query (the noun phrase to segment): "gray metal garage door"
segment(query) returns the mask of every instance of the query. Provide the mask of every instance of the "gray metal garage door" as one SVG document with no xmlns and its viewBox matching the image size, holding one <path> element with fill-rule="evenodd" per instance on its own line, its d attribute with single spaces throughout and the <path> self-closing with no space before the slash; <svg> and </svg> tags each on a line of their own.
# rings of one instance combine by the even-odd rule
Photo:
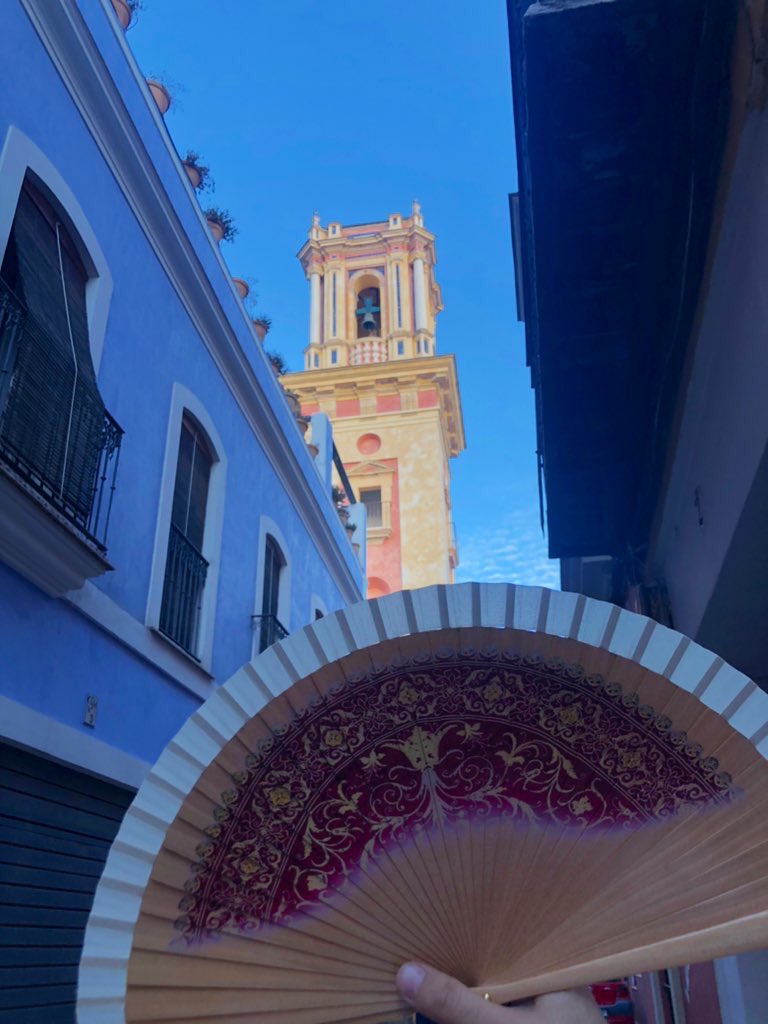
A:
<svg viewBox="0 0 768 1024">
<path fill-rule="evenodd" d="M 12 747 L 0 743 L 0 1021 L 4 1024 L 72 1024 L 75 1019 L 76 980 L 84 930 L 94 891 L 112 841 L 133 794 L 124 789 Z"/>
</svg>

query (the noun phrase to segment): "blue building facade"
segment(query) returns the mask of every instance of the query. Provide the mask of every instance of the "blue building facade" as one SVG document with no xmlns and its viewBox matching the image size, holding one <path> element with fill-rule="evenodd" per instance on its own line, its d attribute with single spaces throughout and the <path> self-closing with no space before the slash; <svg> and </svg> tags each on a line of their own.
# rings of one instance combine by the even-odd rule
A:
<svg viewBox="0 0 768 1024">
<path fill-rule="evenodd" d="M 78 947 L 93 885 L 124 808 L 152 761 L 201 701 L 283 628 L 291 631 L 362 596 L 364 573 L 331 501 L 329 473 L 321 473 L 257 339 L 150 93 L 131 55 L 109 0 L 9 0 L 0 11 L 0 672 L 0 846 L 0 994 L 7 1021 L 72 1021 Z"/>
</svg>

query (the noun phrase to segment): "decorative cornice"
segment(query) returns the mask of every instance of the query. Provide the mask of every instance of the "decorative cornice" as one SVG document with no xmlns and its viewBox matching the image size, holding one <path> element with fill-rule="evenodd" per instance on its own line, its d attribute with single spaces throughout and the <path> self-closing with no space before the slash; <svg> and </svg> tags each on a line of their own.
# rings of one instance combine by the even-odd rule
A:
<svg viewBox="0 0 768 1024">
<path fill-rule="evenodd" d="M 398 254 L 405 256 L 416 251 L 428 263 L 434 263 L 434 236 L 424 228 L 409 222 L 398 228 L 384 227 L 358 237 L 341 234 L 308 239 L 299 250 L 297 256 L 307 274 L 309 261 L 318 257 L 325 261 L 333 256 L 350 262 L 367 260 L 373 255 L 389 255 L 394 244 L 397 248 Z M 370 225 L 356 225 L 362 230 Z"/>
<path fill-rule="evenodd" d="M 394 467 L 386 465 L 380 462 L 372 461 L 363 461 L 358 463 L 350 463 L 345 466 L 350 477 L 375 474 L 394 475 L 395 471 Z"/>
<path fill-rule="evenodd" d="M 439 411 L 448 452 L 452 456 L 458 455 L 465 447 L 463 420 L 454 355 L 444 355 L 378 363 L 333 367 L 299 372 L 285 375 L 284 381 L 305 403 L 336 396 L 342 400 L 372 393 L 405 394 L 434 387 L 438 395 L 439 405 L 409 411 L 416 415 Z M 361 414 L 385 417 L 404 415 L 402 410 L 385 413 Z M 344 423 L 353 418 L 345 416 L 338 421 Z"/>
<path fill-rule="evenodd" d="M 320 480 L 311 480 L 315 469 L 293 423 L 293 418 L 260 345 L 253 340 L 253 358 L 262 361 L 260 374 L 250 363 L 240 339 L 248 343 L 254 338 L 248 317 L 236 297 L 230 273 L 210 236 L 198 203 L 164 125 L 134 59 L 111 12 L 110 0 L 99 0 L 105 17 L 113 27 L 115 38 L 134 77 L 179 180 L 180 195 L 185 191 L 204 238 L 217 260 L 243 321 L 237 327 L 224 311 L 193 243 L 187 234 L 144 143 L 75 0 L 19 0 L 141 228 L 222 377 L 267 456 L 345 601 L 360 597 L 352 552 L 345 558 L 346 540 L 332 508 L 323 509 Z"/>
</svg>

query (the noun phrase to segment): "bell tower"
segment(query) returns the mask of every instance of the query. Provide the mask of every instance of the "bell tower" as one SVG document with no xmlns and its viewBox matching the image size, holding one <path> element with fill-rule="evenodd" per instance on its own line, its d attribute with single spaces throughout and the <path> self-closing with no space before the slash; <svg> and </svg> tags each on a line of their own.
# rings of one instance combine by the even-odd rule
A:
<svg viewBox="0 0 768 1024">
<path fill-rule="evenodd" d="M 309 344 L 305 352 L 305 369 L 323 369 L 338 365 L 355 365 L 435 355 L 435 320 L 442 307 L 440 291 L 434 276 L 434 237 L 424 228 L 420 205 L 414 200 L 410 217 L 392 214 L 384 221 L 345 226 L 333 221 L 323 228 L 315 213 L 307 240 L 298 255 L 310 284 Z"/>
<path fill-rule="evenodd" d="M 424 227 L 420 205 L 414 200 L 409 218 L 395 212 L 384 220 L 346 226 L 334 221 L 323 227 L 316 213 L 298 256 L 310 285 L 309 342 L 304 351 L 304 372 L 284 376 L 285 386 L 298 395 L 304 414 L 322 411 L 333 421 L 334 438 L 356 500 L 365 502 L 367 513 L 368 596 L 376 596 L 397 590 L 451 582 L 458 559 L 451 509 L 449 460 L 464 449 L 464 434 L 454 356 L 437 356 L 435 344 L 436 317 L 443 307 L 435 275 L 435 238 Z"/>
</svg>

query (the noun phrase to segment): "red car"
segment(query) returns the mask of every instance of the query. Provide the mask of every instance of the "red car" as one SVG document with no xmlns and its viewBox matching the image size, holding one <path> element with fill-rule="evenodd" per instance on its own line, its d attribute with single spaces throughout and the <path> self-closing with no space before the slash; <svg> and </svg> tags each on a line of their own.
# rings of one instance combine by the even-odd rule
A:
<svg viewBox="0 0 768 1024">
<path fill-rule="evenodd" d="M 622 979 L 615 979 L 605 982 L 591 985 L 591 991 L 605 1019 L 612 1024 L 635 1024 L 634 1008 L 626 982 Z"/>
</svg>

